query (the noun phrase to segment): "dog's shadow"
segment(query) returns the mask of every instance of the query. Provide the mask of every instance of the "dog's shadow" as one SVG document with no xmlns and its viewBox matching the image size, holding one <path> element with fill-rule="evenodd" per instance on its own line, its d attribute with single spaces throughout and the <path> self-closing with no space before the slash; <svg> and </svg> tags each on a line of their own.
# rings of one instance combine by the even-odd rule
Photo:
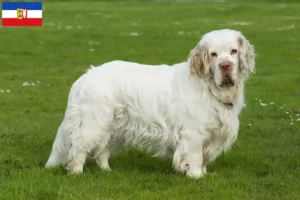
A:
<svg viewBox="0 0 300 200">
<path fill-rule="evenodd" d="M 178 174 L 173 170 L 172 165 L 172 158 L 168 158 L 154 157 L 147 153 L 135 150 L 125 150 L 123 151 L 112 155 L 109 161 L 109 164 L 112 170 L 124 173 L 132 173 L 139 172 L 145 174 L 150 174 L 171 175 Z M 216 171 L 221 173 L 225 171 L 235 169 L 240 167 L 235 161 L 227 157 L 223 154 L 214 162 L 209 165 L 207 169 L 209 174 L 215 174 Z M 84 171 L 91 173 L 98 173 L 100 170 L 95 161 L 92 157 L 87 157 L 86 163 L 84 167 Z M 65 169 L 59 167 L 59 171 L 57 168 L 57 173 L 61 175 L 61 174 L 68 173 Z"/>
<path fill-rule="evenodd" d="M 142 173 L 149 173 L 170 174 L 174 174 L 172 167 L 172 158 L 166 158 L 154 157 L 147 153 L 135 150 L 125 150 L 123 151 L 112 155 L 109 161 L 110 166 L 113 171 L 117 170 L 118 171 L 128 172 L 133 171 L 138 171 Z M 97 170 L 98 170 L 98 167 L 95 162 L 92 158 L 88 158 L 85 167 L 92 171 Z"/>
<path fill-rule="evenodd" d="M 177 174 L 172 167 L 172 157 L 168 158 L 154 157 L 148 153 L 130 149 L 131 150 L 125 150 L 119 153 L 112 155 L 109 162 L 110 166 L 113 171 L 131 172 L 136 171 L 143 173 L 150 173 L 148 174 L 156 173 L 164 175 L 173 174 Z M 238 167 L 234 161 L 227 158 L 225 154 L 223 154 L 217 159 L 212 163 L 208 165 L 207 169 L 209 174 L 214 174 L 214 172 L 225 170 L 234 169 Z M 94 160 L 89 158 L 85 166 L 88 169 L 92 171 L 99 169 Z"/>
</svg>

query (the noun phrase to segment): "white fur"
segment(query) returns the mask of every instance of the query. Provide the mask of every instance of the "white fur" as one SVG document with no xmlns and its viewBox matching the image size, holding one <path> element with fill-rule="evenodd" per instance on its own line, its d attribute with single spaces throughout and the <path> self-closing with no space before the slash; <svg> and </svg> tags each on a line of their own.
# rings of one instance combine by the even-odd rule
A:
<svg viewBox="0 0 300 200">
<path fill-rule="evenodd" d="M 45 167 L 54 167 L 61 164 L 66 165 L 68 170 L 72 173 L 82 173 L 87 154 L 93 154 L 97 163 L 101 168 L 109 170 L 108 160 L 111 152 L 125 146 L 129 146 L 140 149 L 144 149 L 158 156 L 173 156 L 173 168 L 179 172 L 186 173 L 189 177 L 198 178 L 205 174 L 207 164 L 214 160 L 223 151 L 228 150 L 237 137 L 239 125 L 238 115 L 244 104 L 243 87 L 249 71 L 253 70 L 255 64 L 240 56 L 248 56 L 246 46 L 238 47 L 238 37 L 242 37 L 246 41 L 244 37 L 238 32 L 230 30 L 221 30 L 207 33 L 197 46 L 207 45 L 209 51 L 218 51 L 220 56 L 214 59 L 208 57 L 210 69 L 214 72 L 214 79 L 202 78 L 191 73 L 191 61 L 176 64 L 171 67 L 166 65 L 153 66 L 121 61 L 113 61 L 90 69 L 73 84 L 69 95 L 68 104 L 64 119 L 58 130 L 48 162 Z M 216 67 L 221 60 L 229 59 L 235 64 L 232 75 L 235 85 L 231 87 L 219 87 L 222 78 Z M 230 47 L 239 49 L 239 55 L 233 57 L 227 53 Z M 233 108 L 228 107 L 223 102 L 233 102 Z"/>
</svg>

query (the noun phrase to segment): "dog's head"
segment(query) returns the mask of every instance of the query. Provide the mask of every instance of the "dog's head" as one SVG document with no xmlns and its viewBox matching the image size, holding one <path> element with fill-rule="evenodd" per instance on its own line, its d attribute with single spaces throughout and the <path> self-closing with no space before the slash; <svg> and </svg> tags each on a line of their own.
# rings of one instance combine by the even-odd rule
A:
<svg viewBox="0 0 300 200">
<path fill-rule="evenodd" d="M 201 40 L 196 47 L 192 50 L 189 58 L 190 70 L 192 75 L 196 75 L 200 78 L 206 79 L 210 79 L 214 81 L 216 86 L 223 89 L 230 88 L 235 85 L 238 81 L 247 79 L 249 73 L 254 71 L 255 63 L 255 53 L 254 48 L 244 36 L 240 32 L 227 29 L 222 30 L 218 30 L 210 32 L 204 35 Z"/>
</svg>

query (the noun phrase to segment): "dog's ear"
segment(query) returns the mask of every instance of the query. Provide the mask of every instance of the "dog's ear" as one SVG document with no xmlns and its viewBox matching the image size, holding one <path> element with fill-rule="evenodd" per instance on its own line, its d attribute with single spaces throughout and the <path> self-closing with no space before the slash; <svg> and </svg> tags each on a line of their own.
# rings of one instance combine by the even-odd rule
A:
<svg viewBox="0 0 300 200">
<path fill-rule="evenodd" d="M 250 44 L 248 40 L 242 35 L 241 34 L 238 38 L 239 50 L 239 56 L 241 68 L 245 69 L 249 72 L 254 72 L 255 66 L 255 51 L 254 46 Z"/>
<path fill-rule="evenodd" d="M 189 57 L 190 71 L 192 75 L 195 75 L 199 77 L 200 78 L 205 78 L 209 73 L 210 63 L 210 59 L 207 45 L 201 45 L 200 47 L 199 43 L 191 52 Z"/>
</svg>

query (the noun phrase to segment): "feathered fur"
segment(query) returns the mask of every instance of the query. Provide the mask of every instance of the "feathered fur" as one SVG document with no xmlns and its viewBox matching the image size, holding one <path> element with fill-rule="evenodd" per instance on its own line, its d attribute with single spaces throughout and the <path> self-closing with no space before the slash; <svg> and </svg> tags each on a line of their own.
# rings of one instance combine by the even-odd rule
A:
<svg viewBox="0 0 300 200">
<path fill-rule="evenodd" d="M 248 73 L 254 69 L 254 49 L 244 37 L 239 32 L 231 30 L 221 30 L 207 33 L 191 53 L 188 61 L 170 66 L 165 65 L 153 66 L 121 61 L 113 61 L 90 69 L 73 84 L 69 95 L 68 104 L 64 119 L 58 130 L 49 159 L 46 165 L 48 167 L 55 167 L 61 164 L 66 166 L 71 173 L 79 173 L 83 171 L 83 167 L 87 155 L 93 153 L 95 160 L 101 168 L 109 170 L 108 160 L 111 152 L 125 146 L 129 146 L 140 149 L 144 149 L 158 156 L 173 156 L 173 168 L 179 172 L 186 173 L 189 177 L 198 178 L 206 173 L 206 166 L 222 152 L 228 150 L 237 137 L 239 125 L 238 116 L 244 104 L 244 83 L 247 78 Z M 221 86 L 223 78 L 219 73 L 218 65 L 225 59 L 233 62 L 232 76 L 233 86 Z M 225 54 L 231 48 L 237 48 L 239 53 L 236 57 Z M 211 56 L 211 51 L 219 51 L 217 59 Z M 232 106 L 228 106 L 227 102 L 231 102 Z"/>
</svg>

